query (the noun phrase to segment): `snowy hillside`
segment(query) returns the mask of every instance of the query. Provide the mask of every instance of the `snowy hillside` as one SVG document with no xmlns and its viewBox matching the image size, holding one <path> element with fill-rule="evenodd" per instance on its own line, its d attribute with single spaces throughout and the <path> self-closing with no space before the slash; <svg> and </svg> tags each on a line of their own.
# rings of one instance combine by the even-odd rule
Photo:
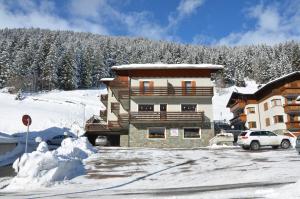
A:
<svg viewBox="0 0 300 199">
<path fill-rule="evenodd" d="M 0 132 L 10 134 L 26 132 L 26 127 L 22 124 L 21 119 L 22 115 L 27 114 L 31 116 L 33 121 L 30 127 L 30 132 L 40 132 L 46 134 L 49 132 L 59 132 L 68 131 L 76 134 L 79 129 L 82 134 L 82 128 L 86 120 L 93 115 L 99 115 L 99 110 L 106 108 L 101 103 L 99 99 L 99 95 L 107 91 L 105 89 L 85 90 L 63 91 L 54 90 L 50 92 L 29 95 L 22 101 L 15 100 L 15 95 L 2 92 L 0 92 L 0 108 L 1 112 L 0 117 Z M 216 92 L 213 98 L 214 120 L 225 120 L 229 121 L 232 117 L 232 114 L 226 105 L 230 96 L 233 91 L 237 91 L 243 93 L 251 93 L 257 90 L 257 84 L 253 81 L 247 81 L 247 87 L 238 87 L 234 86 L 229 88 L 215 88 Z"/>
<path fill-rule="evenodd" d="M 240 87 L 234 86 L 227 88 L 215 88 L 215 94 L 213 98 L 213 108 L 214 120 L 225 120 L 229 123 L 229 120 L 233 118 L 233 116 L 229 108 L 226 108 L 226 106 L 230 97 L 232 93 L 232 92 L 247 93 L 254 93 L 257 89 L 258 86 L 255 81 L 246 80 L 246 87 Z"/>
<path fill-rule="evenodd" d="M 104 108 L 99 99 L 99 95 L 104 92 L 107 92 L 104 90 L 96 89 L 94 90 L 86 90 L 60 91 L 56 90 L 46 93 L 42 93 L 29 95 L 21 101 L 15 100 L 15 95 L 0 92 L 0 108 L 1 112 L 0 117 L 0 132 L 7 133 L 7 134 L 22 133 L 26 131 L 26 127 L 21 122 L 22 115 L 29 114 L 32 119 L 32 124 L 30 127 L 30 132 L 40 132 L 41 136 L 44 134 L 52 133 L 72 132 L 76 134 L 79 129 L 82 134 L 82 128 L 86 120 L 93 115 L 98 115 L 100 109 L 104 109 Z"/>
</svg>

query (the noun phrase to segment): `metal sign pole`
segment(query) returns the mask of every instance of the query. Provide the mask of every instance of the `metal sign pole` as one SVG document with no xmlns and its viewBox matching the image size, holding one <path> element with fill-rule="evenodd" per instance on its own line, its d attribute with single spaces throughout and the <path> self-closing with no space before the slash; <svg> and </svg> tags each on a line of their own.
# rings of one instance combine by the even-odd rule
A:
<svg viewBox="0 0 300 199">
<path fill-rule="evenodd" d="M 26 139 L 25 152 L 26 154 L 27 152 L 28 138 L 29 130 L 29 124 L 30 120 L 28 117 L 27 124 L 27 128 Z"/>
</svg>

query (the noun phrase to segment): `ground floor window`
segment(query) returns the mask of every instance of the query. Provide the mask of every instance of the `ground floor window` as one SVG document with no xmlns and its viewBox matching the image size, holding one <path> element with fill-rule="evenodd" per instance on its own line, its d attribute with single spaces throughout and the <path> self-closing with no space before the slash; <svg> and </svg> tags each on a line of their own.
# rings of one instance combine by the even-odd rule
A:
<svg viewBox="0 0 300 199">
<path fill-rule="evenodd" d="M 274 121 L 275 125 L 277 123 L 283 123 L 284 122 L 283 115 L 278 115 L 274 116 Z"/>
<path fill-rule="evenodd" d="M 184 128 L 184 138 L 201 138 L 201 129 L 197 128 Z"/>
<path fill-rule="evenodd" d="M 148 131 L 148 138 L 157 138 L 162 139 L 166 138 L 165 133 L 165 128 L 161 127 L 156 127 L 152 128 L 149 128 Z"/>
<path fill-rule="evenodd" d="M 257 128 L 256 123 L 257 122 L 252 121 L 250 122 L 248 122 L 249 129 L 250 128 Z"/>
</svg>

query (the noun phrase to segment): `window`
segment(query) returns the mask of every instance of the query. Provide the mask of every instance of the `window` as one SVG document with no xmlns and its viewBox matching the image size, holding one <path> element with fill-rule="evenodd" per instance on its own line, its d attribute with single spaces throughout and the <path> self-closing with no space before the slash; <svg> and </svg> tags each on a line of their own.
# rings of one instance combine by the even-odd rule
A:
<svg viewBox="0 0 300 199">
<path fill-rule="evenodd" d="M 138 107 L 138 111 L 152 111 L 153 113 L 154 109 L 154 105 L 152 104 L 139 104 Z"/>
<path fill-rule="evenodd" d="M 253 107 L 248 107 L 247 110 L 248 114 L 252 114 L 255 113 L 255 108 Z"/>
<path fill-rule="evenodd" d="M 270 126 L 270 118 L 266 118 L 265 121 L 266 122 L 266 126 Z"/>
<path fill-rule="evenodd" d="M 265 102 L 264 105 L 264 111 L 267 111 L 268 109 L 268 102 Z"/>
<path fill-rule="evenodd" d="M 272 107 L 279 106 L 283 105 L 281 104 L 281 100 L 279 99 L 274 99 L 272 100 L 271 101 Z"/>
<path fill-rule="evenodd" d="M 274 116 L 274 121 L 275 125 L 277 123 L 283 123 L 284 122 L 283 115 L 278 115 Z"/>
<path fill-rule="evenodd" d="M 248 122 L 249 129 L 250 128 L 256 128 L 256 122 L 252 121 L 250 122 Z"/>
<path fill-rule="evenodd" d="M 287 104 L 293 104 L 293 99 L 291 98 L 287 98 Z"/>
<path fill-rule="evenodd" d="M 261 134 L 261 132 L 259 131 L 253 131 L 255 132 L 251 132 L 250 136 L 260 136 Z"/>
<path fill-rule="evenodd" d="M 194 95 L 195 95 L 196 89 L 195 91 L 196 86 L 196 82 L 194 81 L 182 81 L 182 94 L 185 95 L 189 95 L 187 96 Z"/>
<path fill-rule="evenodd" d="M 196 110 L 197 104 L 182 104 L 181 107 L 181 111 L 184 112 L 196 112 Z"/>
<path fill-rule="evenodd" d="M 143 81 L 143 91 L 144 93 L 149 92 L 150 88 L 150 82 L 148 81 Z"/>
<path fill-rule="evenodd" d="M 184 138 L 201 138 L 201 136 L 200 129 L 198 128 L 184 128 Z"/>
<path fill-rule="evenodd" d="M 148 138 L 157 138 L 162 139 L 166 138 L 165 133 L 165 128 L 161 127 L 157 127 L 153 128 L 149 128 L 148 131 Z"/>
<path fill-rule="evenodd" d="M 275 133 L 268 131 L 266 132 L 268 136 L 277 136 Z"/>
</svg>

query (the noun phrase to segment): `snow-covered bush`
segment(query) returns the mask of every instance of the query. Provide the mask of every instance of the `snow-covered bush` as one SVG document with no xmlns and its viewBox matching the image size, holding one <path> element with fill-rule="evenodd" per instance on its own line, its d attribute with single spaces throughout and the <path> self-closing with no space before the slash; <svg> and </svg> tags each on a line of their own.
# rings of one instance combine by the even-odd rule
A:
<svg viewBox="0 0 300 199">
<path fill-rule="evenodd" d="M 87 158 L 90 155 L 96 152 L 92 145 L 88 141 L 86 137 L 81 137 L 77 139 L 71 138 L 67 138 L 62 142 L 61 147 L 53 151 L 48 151 L 48 146 L 46 142 L 41 142 L 38 147 L 37 150 L 31 153 L 24 154 L 21 158 L 16 160 L 13 165 L 13 167 L 17 173 L 17 174 L 6 189 L 18 189 L 22 188 L 27 189 L 33 189 L 37 187 L 44 186 L 49 186 L 55 183 L 71 179 L 77 176 L 85 174 L 85 169 L 82 160 Z"/>
</svg>

